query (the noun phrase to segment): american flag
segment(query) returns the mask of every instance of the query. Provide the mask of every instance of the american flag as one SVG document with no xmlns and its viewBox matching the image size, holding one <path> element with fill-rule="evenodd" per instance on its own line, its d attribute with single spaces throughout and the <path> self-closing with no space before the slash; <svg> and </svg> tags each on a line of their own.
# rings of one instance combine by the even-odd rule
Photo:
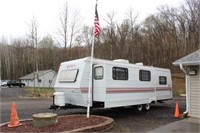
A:
<svg viewBox="0 0 200 133">
<path fill-rule="evenodd" d="M 97 7 L 97 3 L 95 7 L 95 12 L 94 25 L 94 35 L 97 36 L 100 34 L 100 27 L 98 14 Z"/>
</svg>

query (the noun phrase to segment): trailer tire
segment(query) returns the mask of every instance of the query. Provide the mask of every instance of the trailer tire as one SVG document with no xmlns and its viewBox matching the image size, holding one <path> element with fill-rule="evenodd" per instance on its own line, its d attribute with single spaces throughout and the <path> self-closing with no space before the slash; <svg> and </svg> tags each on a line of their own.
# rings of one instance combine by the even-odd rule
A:
<svg viewBox="0 0 200 133">
<path fill-rule="evenodd" d="M 137 111 L 142 112 L 143 110 L 143 105 L 137 105 Z"/>
<path fill-rule="evenodd" d="M 144 109 L 145 111 L 149 111 L 151 107 L 151 104 L 149 102 L 148 104 L 144 104 Z"/>
</svg>

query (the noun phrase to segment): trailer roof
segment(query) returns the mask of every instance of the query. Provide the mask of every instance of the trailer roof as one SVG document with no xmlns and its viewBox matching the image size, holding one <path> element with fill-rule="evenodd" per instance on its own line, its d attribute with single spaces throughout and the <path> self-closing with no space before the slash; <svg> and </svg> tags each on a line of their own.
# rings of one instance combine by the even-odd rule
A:
<svg viewBox="0 0 200 133">
<path fill-rule="evenodd" d="M 169 69 L 167 68 L 162 68 L 151 66 L 147 66 L 142 64 L 144 63 L 138 63 L 134 64 L 132 63 L 128 63 L 126 60 L 122 59 L 117 59 L 117 61 L 103 59 L 93 58 L 93 62 L 96 63 L 102 64 L 113 65 L 117 65 L 131 67 L 139 68 L 143 68 L 146 69 L 144 68 L 153 69 L 162 70 L 163 72 L 163 70 L 167 71 L 165 70 L 169 71 Z M 65 62 L 62 62 L 61 65 L 68 64 L 80 61 L 85 62 L 90 62 L 91 58 L 92 57 L 84 57 L 86 58 L 82 58 L 78 59 Z M 119 61 L 120 60 L 122 61 Z"/>
<path fill-rule="evenodd" d="M 123 59 L 116 59 L 118 60 L 117 61 L 112 60 L 108 60 L 95 58 L 93 60 L 94 63 L 102 63 L 112 65 L 119 65 L 131 67 L 140 68 L 142 67 L 143 68 L 147 67 L 146 68 L 158 69 L 156 70 L 160 69 L 161 70 L 170 70 L 166 68 L 162 68 L 151 66 L 147 66 L 142 64 L 144 63 L 137 63 L 135 64 L 131 63 L 127 63 L 127 61 L 123 61 Z M 87 57 L 83 59 L 85 60 L 83 61 L 90 62 L 91 57 Z M 118 61 L 119 60 L 122 60 L 122 62 Z"/>
</svg>

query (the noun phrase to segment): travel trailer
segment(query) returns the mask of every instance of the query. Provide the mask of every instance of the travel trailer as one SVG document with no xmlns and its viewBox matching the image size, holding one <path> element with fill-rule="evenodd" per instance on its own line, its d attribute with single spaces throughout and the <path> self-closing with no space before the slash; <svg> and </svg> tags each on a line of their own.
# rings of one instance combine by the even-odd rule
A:
<svg viewBox="0 0 200 133">
<path fill-rule="evenodd" d="M 74 60 L 61 63 L 60 66 L 54 88 L 55 88 L 54 98 L 53 103 L 53 107 L 69 107 L 74 106 L 83 107 L 87 107 L 89 96 L 91 100 L 89 107 L 100 107 L 107 108 L 129 106 L 135 105 L 139 111 L 146 110 L 150 110 L 150 104 L 156 102 L 163 102 L 161 101 L 172 99 L 172 88 L 171 73 L 169 69 L 159 68 L 151 66 L 144 66 L 143 63 L 132 64 L 127 60 L 120 59 L 112 61 L 100 59 L 93 58 L 93 65 L 92 84 L 91 91 L 88 96 L 88 94 L 91 57 L 88 57 L 80 59 Z"/>
</svg>

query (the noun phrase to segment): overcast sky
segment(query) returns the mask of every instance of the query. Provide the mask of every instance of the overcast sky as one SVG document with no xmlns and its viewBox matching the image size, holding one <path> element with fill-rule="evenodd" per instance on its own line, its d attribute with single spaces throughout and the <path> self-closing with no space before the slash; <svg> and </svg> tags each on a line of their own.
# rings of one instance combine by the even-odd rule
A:
<svg viewBox="0 0 200 133">
<path fill-rule="evenodd" d="M 49 34 L 53 34 L 56 30 L 59 24 L 58 18 L 62 8 L 66 0 L 0 0 L 0 37 L 4 36 L 8 38 L 11 37 L 13 38 L 23 36 L 28 32 L 28 25 L 33 17 L 34 16 L 37 20 L 39 24 L 38 29 L 39 35 L 43 36 Z M 98 0 L 98 9 L 100 20 L 100 24 L 106 23 L 102 19 L 106 17 L 106 14 L 114 10 L 117 13 L 119 21 L 123 20 L 124 15 L 130 8 L 139 13 L 141 20 L 147 16 L 156 12 L 157 8 L 161 5 L 168 5 L 173 7 L 175 6 L 179 6 L 184 3 L 184 0 Z M 94 14 L 94 9 L 96 1 L 94 0 L 68 0 L 69 8 L 72 9 L 76 9 L 81 11 L 81 16 L 84 18 L 83 23 L 93 26 Z"/>
</svg>

